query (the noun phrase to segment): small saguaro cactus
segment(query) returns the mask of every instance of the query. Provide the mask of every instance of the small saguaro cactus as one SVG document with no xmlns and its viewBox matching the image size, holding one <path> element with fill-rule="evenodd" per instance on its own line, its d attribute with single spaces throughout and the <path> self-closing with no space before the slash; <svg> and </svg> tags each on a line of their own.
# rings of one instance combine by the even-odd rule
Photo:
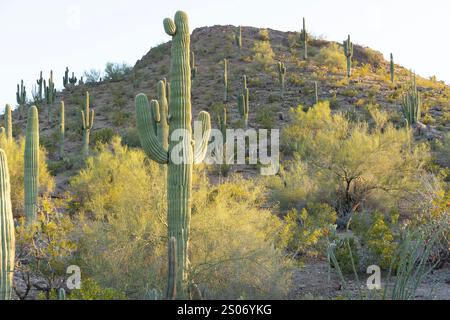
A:
<svg viewBox="0 0 450 320">
<path fill-rule="evenodd" d="M 197 74 L 198 68 L 196 66 L 195 62 L 196 62 L 195 58 L 195 54 L 192 50 L 191 55 L 191 79 L 195 79 L 195 78 Z"/>
<path fill-rule="evenodd" d="M 243 82 L 242 91 L 240 95 L 238 97 L 238 110 L 242 117 L 244 121 L 244 125 L 246 129 L 248 127 L 248 123 L 249 103 L 249 90 L 247 86 L 247 78 L 245 74 L 243 77 Z"/>
<path fill-rule="evenodd" d="M 29 109 L 26 130 L 24 161 L 24 178 L 25 200 L 25 215 L 28 223 L 35 221 L 38 205 L 39 172 L 39 122 L 37 107 L 33 106 Z"/>
<path fill-rule="evenodd" d="M 318 87 L 318 82 L 316 81 L 314 81 L 315 97 L 315 104 L 317 105 L 319 102 Z"/>
<path fill-rule="evenodd" d="M 235 41 L 240 53 L 242 48 L 242 28 L 243 27 L 239 26 L 237 31 L 236 32 L 235 37 Z"/>
<path fill-rule="evenodd" d="M 7 104 L 5 108 L 4 119 L 4 125 L 6 138 L 10 141 L 12 141 L 13 136 L 12 129 L 12 109 L 11 105 Z"/>
<path fill-rule="evenodd" d="M 282 98 L 284 98 L 285 86 L 285 82 L 286 68 L 284 63 L 282 62 L 278 62 L 277 66 L 278 68 L 278 72 L 280 88 L 280 94 Z"/>
<path fill-rule="evenodd" d="M 304 17 L 303 20 L 303 27 L 301 32 L 300 39 L 302 42 L 304 50 L 304 59 L 307 60 L 308 56 L 308 36 L 306 28 L 306 21 Z"/>
<path fill-rule="evenodd" d="M 223 62 L 224 67 L 223 72 L 224 91 L 224 102 L 227 102 L 228 98 L 228 60 L 226 59 L 224 59 Z"/>
<path fill-rule="evenodd" d="M 168 165 L 167 175 L 168 213 L 168 239 L 175 238 L 176 242 L 176 255 L 177 265 L 175 279 L 177 291 L 177 298 L 187 298 L 189 261 L 188 256 L 189 248 L 193 165 L 202 161 L 206 154 L 211 129 L 209 113 L 205 112 L 198 114 L 202 132 L 199 136 L 199 141 L 194 141 L 192 134 L 191 90 L 190 43 L 190 33 L 187 13 L 178 10 L 174 20 L 168 18 L 164 20 L 164 26 L 166 33 L 172 37 L 170 77 L 171 81 L 170 87 L 169 112 L 169 137 L 176 136 L 169 140 L 169 148 L 165 149 L 157 136 L 156 124 L 153 120 L 152 110 L 157 108 L 158 102 L 153 100 L 150 107 L 146 94 L 139 94 L 136 98 L 136 122 L 142 146 L 148 156 L 153 160 L 159 163 Z"/>
<path fill-rule="evenodd" d="M 348 35 L 348 39 L 343 42 L 344 52 L 345 55 L 347 59 L 347 77 L 350 78 L 352 73 L 352 66 L 353 48 L 353 44 L 351 41 L 350 35 Z"/>
<path fill-rule="evenodd" d="M 390 55 L 390 75 L 391 83 L 395 83 L 395 67 L 394 60 L 392 52 Z"/>
<path fill-rule="evenodd" d="M 78 84 L 79 85 L 84 85 L 84 81 L 83 76 L 81 76 L 79 81 Z"/>
<path fill-rule="evenodd" d="M 21 84 L 19 85 L 20 84 L 17 85 L 16 100 L 19 107 L 19 112 L 22 117 L 25 108 L 27 97 L 26 88 L 24 85 L 23 80 L 21 80 Z"/>
<path fill-rule="evenodd" d="M 86 92 L 86 100 L 85 107 L 84 111 L 81 111 L 82 126 L 83 136 L 83 140 L 82 153 L 84 157 L 88 157 L 89 155 L 90 132 L 93 127 L 94 119 L 94 110 L 90 110 L 90 103 L 89 92 Z"/>
<path fill-rule="evenodd" d="M 44 85 L 43 75 L 42 71 L 40 71 L 40 75 L 39 79 L 36 80 L 38 86 L 38 90 L 37 94 L 38 94 L 39 101 L 41 101 L 43 96 L 43 83 Z"/>
<path fill-rule="evenodd" d="M 63 77 L 63 84 L 64 88 L 68 88 L 67 87 L 69 83 L 69 71 L 68 67 L 66 67 L 64 76 Z"/>
<path fill-rule="evenodd" d="M 10 300 L 12 296 L 13 284 L 13 278 L 15 263 L 15 231 L 11 200 L 11 194 L 9 172 L 6 154 L 1 148 L 0 150 L 0 259 L 0 300 Z"/>
<path fill-rule="evenodd" d="M 52 107 L 56 99 L 56 91 L 55 86 L 53 80 L 53 71 L 50 71 L 50 77 L 48 81 L 48 86 L 46 87 L 45 94 L 45 98 L 47 106 L 47 112 L 49 126 L 52 122 Z"/>
<path fill-rule="evenodd" d="M 408 127 L 416 124 L 420 121 L 421 113 L 421 98 L 419 93 L 417 89 L 416 80 L 416 75 L 414 74 L 411 80 L 408 88 L 404 96 L 402 106 L 402 112 L 406 120 Z"/>
<path fill-rule="evenodd" d="M 65 108 L 64 101 L 60 101 L 59 120 L 59 147 L 60 159 L 64 158 L 65 150 L 64 142 L 65 138 Z"/>
</svg>

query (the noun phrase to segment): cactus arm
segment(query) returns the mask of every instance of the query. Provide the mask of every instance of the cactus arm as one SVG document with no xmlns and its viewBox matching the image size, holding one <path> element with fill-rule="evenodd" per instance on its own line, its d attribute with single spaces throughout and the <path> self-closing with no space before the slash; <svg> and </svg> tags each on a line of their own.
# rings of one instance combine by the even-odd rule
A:
<svg viewBox="0 0 450 320">
<path fill-rule="evenodd" d="M 158 97 L 159 109 L 160 119 L 158 122 L 158 130 L 157 134 L 162 146 L 164 150 L 168 150 L 168 137 L 169 133 L 168 114 L 168 110 L 167 89 L 168 87 L 166 81 L 163 80 L 158 82 Z"/>
<path fill-rule="evenodd" d="M 195 141 L 194 156 L 194 164 L 200 164 L 204 159 L 206 155 L 207 150 L 211 132 L 211 124 L 210 117 L 209 113 L 202 111 L 198 117 L 198 121 L 201 122 L 201 137 L 200 141 Z"/>
<path fill-rule="evenodd" d="M 144 94 L 139 94 L 136 98 L 135 102 L 136 112 L 136 122 L 139 135 L 142 146 L 147 155 L 153 160 L 161 164 L 167 164 L 169 159 L 167 150 L 163 148 L 163 147 L 156 135 L 157 130 L 156 126 L 148 100 L 147 96 Z M 152 104 L 156 106 L 157 102 L 153 100 Z"/>
</svg>

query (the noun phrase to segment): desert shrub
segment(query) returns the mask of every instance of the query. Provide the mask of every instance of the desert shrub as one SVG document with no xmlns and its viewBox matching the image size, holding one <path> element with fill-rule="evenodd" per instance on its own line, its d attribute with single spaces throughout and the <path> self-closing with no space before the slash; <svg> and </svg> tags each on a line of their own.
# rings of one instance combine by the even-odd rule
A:
<svg viewBox="0 0 450 320">
<path fill-rule="evenodd" d="M 104 72 L 104 78 L 105 80 L 114 81 L 118 81 L 122 80 L 132 71 L 132 67 L 126 63 L 125 62 L 121 63 L 116 63 L 108 62 L 106 65 Z"/>
<path fill-rule="evenodd" d="M 269 68 L 270 67 L 274 65 L 274 53 L 272 48 L 271 45 L 267 29 L 267 36 L 261 37 L 260 36 L 261 41 L 255 41 L 254 46 L 252 50 L 254 55 L 254 60 L 260 64 L 264 70 L 268 70 Z M 262 30 L 261 29 L 260 33 L 264 31 Z"/>
<path fill-rule="evenodd" d="M 102 146 L 93 157 L 88 158 L 86 168 L 70 182 L 78 204 L 73 210 L 80 213 L 80 246 L 79 254 L 86 276 L 93 279 L 102 286 L 124 292 L 128 298 L 143 298 L 151 287 L 163 293 L 166 285 L 167 226 L 166 221 L 166 180 L 164 172 L 159 165 L 146 159 L 142 150 L 123 147 L 116 137 L 110 146 Z M 280 226 L 280 221 L 267 210 L 259 209 L 265 198 L 265 189 L 251 181 L 236 178 L 220 185 L 211 185 L 203 175 L 195 173 L 193 185 L 193 204 L 191 226 L 191 278 L 199 287 L 206 298 L 236 299 L 241 297 L 250 298 L 275 298 L 285 296 L 289 286 L 288 264 L 282 252 L 274 247 L 274 236 Z"/>
<path fill-rule="evenodd" d="M 70 292 L 66 300 L 82 300 L 86 301 L 95 300 L 103 300 L 101 301 L 110 300 L 125 300 L 126 296 L 122 293 L 110 288 L 103 288 L 97 283 L 91 279 L 83 279 L 81 289 L 76 289 Z"/>
<path fill-rule="evenodd" d="M 336 213 L 332 208 L 325 204 L 311 204 L 307 207 L 300 210 L 294 209 L 289 212 L 284 219 L 284 227 L 280 235 L 281 242 L 284 247 L 295 256 L 300 257 L 315 257 L 324 252 L 326 244 L 326 240 L 336 220 Z"/>
<path fill-rule="evenodd" d="M 342 273 L 346 274 L 350 274 L 359 271 L 359 266 L 360 260 L 358 252 L 358 240 L 354 237 L 345 237 L 334 241 L 335 247 L 333 248 L 336 261 L 331 261 L 331 265 L 335 268 L 339 268 Z"/>
<path fill-rule="evenodd" d="M 258 40 L 263 41 L 270 41 L 270 35 L 268 30 L 266 29 L 261 29 L 258 33 L 257 38 Z"/>
<path fill-rule="evenodd" d="M 450 168 L 450 133 L 447 133 L 447 134 L 442 141 L 437 141 L 436 144 L 436 153 L 435 158 L 437 163 L 443 167 L 445 167 Z"/>
<path fill-rule="evenodd" d="M 423 172 L 423 166 L 429 159 L 429 152 L 427 147 L 423 145 L 412 146 L 410 133 L 403 129 L 396 129 L 390 124 L 386 124 L 381 128 L 377 126 L 370 127 L 364 122 L 350 122 L 346 117 L 339 113 L 331 114 L 328 102 L 322 102 L 305 112 L 301 106 L 291 112 L 292 124 L 285 129 L 281 139 L 284 149 L 289 153 L 296 155 L 298 160 L 303 161 L 297 165 L 307 164 L 308 175 L 314 180 L 319 190 L 315 196 L 319 199 L 326 199 L 326 202 L 336 209 L 341 217 L 347 217 L 363 206 L 371 206 L 385 208 L 394 207 L 412 191 L 420 188 L 421 184 L 417 177 Z"/>
<path fill-rule="evenodd" d="M 343 94 L 341 95 L 348 97 L 354 97 L 358 96 L 358 91 L 354 89 L 346 89 L 340 93 Z"/>
<path fill-rule="evenodd" d="M 336 43 L 333 43 L 328 46 L 321 49 L 315 58 L 318 63 L 326 66 L 333 71 L 344 70 L 346 67 L 346 58 L 341 49 Z"/>
<path fill-rule="evenodd" d="M 84 75 L 85 81 L 87 84 L 96 83 L 100 81 L 101 75 L 101 70 L 93 69 L 84 72 Z"/>
<path fill-rule="evenodd" d="M 276 108 L 272 105 L 262 106 L 264 107 L 258 109 L 256 117 L 256 121 L 258 125 L 265 129 L 273 129 L 276 123 Z"/>
<path fill-rule="evenodd" d="M 8 160 L 8 165 L 10 176 L 11 190 L 15 190 L 11 194 L 11 198 L 13 213 L 16 217 L 23 215 L 24 207 L 24 161 L 25 139 L 21 138 L 18 142 L 13 141 L 9 142 L 4 139 L 1 139 L 0 146 L 5 152 Z M 49 194 L 53 191 L 55 184 L 53 179 L 48 171 L 46 162 L 47 154 L 45 149 L 41 147 L 39 157 L 39 194 L 45 196 Z M 41 201 L 42 197 L 38 199 Z"/>
<path fill-rule="evenodd" d="M 114 130 L 111 128 L 104 128 L 93 132 L 92 135 L 92 140 L 94 144 L 103 143 L 107 143 L 111 142 L 115 134 Z"/>
<path fill-rule="evenodd" d="M 112 122 L 115 127 L 118 127 L 123 126 L 128 123 L 130 122 L 131 116 L 130 112 L 125 111 L 121 110 L 116 110 L 118 111 L 113 112 L 112 118 Z"/>
<path fill-rule="evenodd" d="M 140 138 L 137 130 L 135 127 L 131 127 L 122 132 L 121 137 L 122 143 L 126 146 L 132 148 L 140 148 L 141 146 Z"/>
<path fill-rule="evenodd" d="M 125 89 L 121 86 L 117 87 L 115 87 L 111 89 L 111 94 L 112 100 L 111 102 L 113 107 L 117 108 L 121 108 L 125 106 L 127 102 L 126 94 Z"/>
</svg>

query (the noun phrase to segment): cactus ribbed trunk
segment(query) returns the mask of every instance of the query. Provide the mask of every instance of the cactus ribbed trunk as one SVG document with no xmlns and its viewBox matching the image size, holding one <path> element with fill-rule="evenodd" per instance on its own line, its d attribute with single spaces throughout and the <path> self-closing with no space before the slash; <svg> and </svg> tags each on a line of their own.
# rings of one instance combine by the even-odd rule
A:
<svg viewBox="0 0 450 320">
<path fill-rule="evenodd" d="M 25 149 L 24 158 L 24 167 L 25 201 L 25 214 L 28 224 L 34 221 L 36 217 L 38 201 L 39 173 L 39 128 L 38 111 L 36 107 L 32 106 L 29 110 L 26 131 Z"/>
<path fill-rule="evenodd" d="M 5 129 L 6 137 L 8 140 L 9 141 L 11 141 L 13 137 L 12 130 L 12 110 L 11 105 L 7 104 L 5 109 L 4 118 L 4 125 Z"/>
<path fill-rule="evenodd" d="M 10 300 L 12 295 L 13 274 L 15 263 L 15 236 L 14 223 L 12 211 L 9 173 L 6 155 L 3 150 L 0 149 L 0 259 L 0 300 Z"/>
</svg>

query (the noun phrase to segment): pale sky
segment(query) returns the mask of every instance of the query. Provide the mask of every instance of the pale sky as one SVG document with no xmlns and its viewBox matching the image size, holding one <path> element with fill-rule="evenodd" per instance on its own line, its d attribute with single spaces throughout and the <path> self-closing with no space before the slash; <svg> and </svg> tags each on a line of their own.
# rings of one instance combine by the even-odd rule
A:
<svg viewBox="0 0 450 320">
<path fill-rule="evenodd" d="M 15 94 L 17 83 L 24 79 L 28 95 L 31 99 L 31 90 L 41 70 L 48 79 L 50 69 L 54 70 L 55 81 L 58 88 L 62 88 L 62 78 L 66 65 L 79 78 L 86 69 L 103 69 L 107 61 L 126 62 L 132 65 L 154 46 L 170 39 L 164 32 L 162 22 L 165 17 L 172 17 L 177 10 L 185 10 L 189 15 L 192 30 L 197 27 L 228 24 L 270 28 L 285 31 L 301 30 L 301 20 L 304 15 L 307 20 L 307 28 L 312 34 L 324 36 L 328 40 L 343 41 L 350 32 L 353 42 L 381 51 L 386 57 L 393 51 L 396 62 L 426 77 L 434 75 L 450 84 L 449 43 L 448 34 L 450 30 L 450 2 L 446 0 L 295 0 L 166 0 L 58 0 L 20 1 L 0 0 L 0 111 L 6 103 L 16 104 Z"/>
</svg>

